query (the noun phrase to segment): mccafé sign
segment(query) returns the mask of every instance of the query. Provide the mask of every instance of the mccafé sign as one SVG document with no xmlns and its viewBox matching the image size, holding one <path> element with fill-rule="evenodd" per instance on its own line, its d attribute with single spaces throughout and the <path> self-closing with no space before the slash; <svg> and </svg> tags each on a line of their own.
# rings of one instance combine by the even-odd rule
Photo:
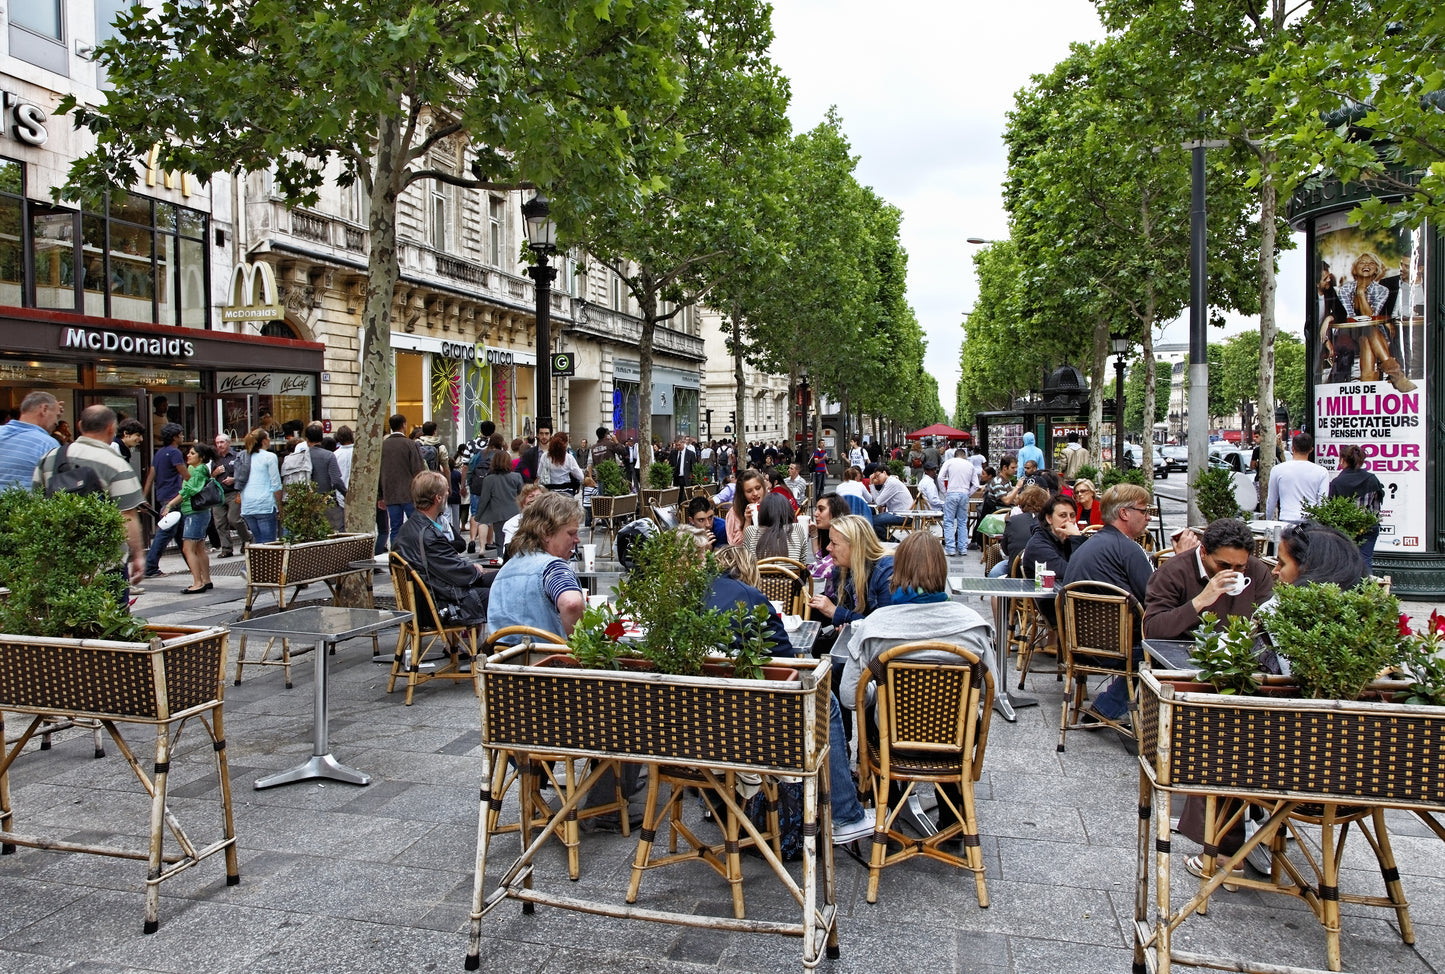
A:
<svg viewBox="0 0 1445 974">
<path fill-rule="evenodd" d="M 74 327 L 68 327 L 63 330 L 60 349 L 75 349 L 97 352 L 109 352 L 171 359 L 192 357 L 195 352 L 194 343 L 187 339 L 128 334 L 107 330 Z"/>
</svg>

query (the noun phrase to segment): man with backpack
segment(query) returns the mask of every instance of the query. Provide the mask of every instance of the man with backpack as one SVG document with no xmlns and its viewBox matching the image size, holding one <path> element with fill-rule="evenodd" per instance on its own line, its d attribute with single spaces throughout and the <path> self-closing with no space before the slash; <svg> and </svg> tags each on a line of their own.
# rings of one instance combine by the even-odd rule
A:
<svg viewBox="0 0 1445 974">
<path fill-rule="evenodd" d="M 441 473 L 450 480 L 451 461 L 445 445 L 437 433 L 437 422 L 428 420 L 422 424 L 422 433 L 417 439 L 418 448 L 424 464 L 428 470 Z"/>
<path fill-rule="evenodd" d="M 104 490 L 120 509 L 125 519 L 127 562 L 122 572 L 130 583 L 138 583 L 145 572 L 146 558 L 138 512 L 145 498 L 140 482 L 130 464 L 110 446 L 116 434 L 117 418 L 112 410 L 102 405 L 92 405 L 82 411 L 77 424 L 79 435 L 65 450 L 64 462 L 60 460 L 61 449 L 53 450 L 40 460 L 33 474 L 32 486 L 50 491 L 53 485 L 57 490 L 61 480 L 74 476 L 74 468 L 82 468 L 94 474 L 91 488 L 78 491 Z M 132 584 L 130 594 L 138 594 L 141 590 L 137 584 Z"/>
</svg>

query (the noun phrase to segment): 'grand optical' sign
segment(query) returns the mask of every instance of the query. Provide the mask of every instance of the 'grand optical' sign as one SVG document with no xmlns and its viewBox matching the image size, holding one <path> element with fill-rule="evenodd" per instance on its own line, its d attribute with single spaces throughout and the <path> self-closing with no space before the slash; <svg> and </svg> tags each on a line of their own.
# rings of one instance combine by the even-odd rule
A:
<svg viewBox="0 0 1445 974">
<path fill-rule="evenodd" d="M 108 352 L 171 359 L 192 357 L 195 352 L 194 343 L 185 339 L 120 333 L 108 330 L 68 327 L 62 331 L 60 349 L 77 349 L 96 352 Z"/>
</svg>

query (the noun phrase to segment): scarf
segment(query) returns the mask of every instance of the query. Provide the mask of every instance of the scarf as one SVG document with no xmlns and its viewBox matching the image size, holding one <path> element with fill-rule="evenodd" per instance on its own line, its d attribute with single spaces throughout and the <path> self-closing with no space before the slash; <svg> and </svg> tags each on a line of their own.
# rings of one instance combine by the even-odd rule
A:
<svg viewBox="0 0 1445 974">
<path fill-rule="evenodd" d="M 916 588 L 908 588 L 895 591 L 892 596 L 892 605 L 909 604 L 918 604 L 941 603 L 949 600 L 948 594 L 942 591 L 936 592 L 925 592 Z"/>
</svg>

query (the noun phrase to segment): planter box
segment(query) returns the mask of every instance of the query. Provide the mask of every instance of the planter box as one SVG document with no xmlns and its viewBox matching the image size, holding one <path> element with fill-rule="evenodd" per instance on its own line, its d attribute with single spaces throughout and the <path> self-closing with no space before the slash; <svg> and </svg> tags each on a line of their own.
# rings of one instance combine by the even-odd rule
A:
<svg viewBox="0 0 1445 974">
<path fill-rule="evenodd" d="M 0 719 L 0 854 L 12 854 L 21 846 L 147 861 L 144 933 L 157 930 L 160 882 L 220 851 L 225 853 L 228 886 L 239 882 L 239 876 L 222 713 L 222 686 L 228 631 L 222 628 L 156 627 L 149 643 L 31 637 L 0 633 L 0 711 L 32 715 L 20 734 L 7 741 L 5 723 Z M 47 717 L 101 720 L 128 759 L 150 805 L 150 837 L 145 850 L 88 843 L 66 825 L 55 826 L 53 834 L 20 832 L 10 798 L 9 768 Z M 185 724 L 192 719 L 200 723 L 211 739 L 222 812 L 219 838 L 206 845 L 190 839 L 166 801 L 172 750 Z M 138 723 L 155 728 L 154 763 L 146 767 L 130 755 L 117 724 Z M 166 838 L 173 835 L 180 852 L 165 849 Z"/>
<path fill-rule="evenodd" d="M 340 533 L 324 540 L 287 545 L 281 542 L 248 544 L 245 549 L 247 580 L 246 604 L 240 619 L 250 619 L 257 596 L 266 591 L 275 592 L 279 611 L 287 608 L 286 588 L 324 581 L 335 593 L 334 581 L 350 575 L 363 576 L 367 586 L 367 606 L 371 605 L 370 584 L 372 567 L 383 567 L 374 562 L 375 535 L 360 533 Z M 274 639 L 268 640 L 259 659 L 247 661 L 246 656 L 247 638 L 244 632 L 239 643 L 234 682 L 240 685 L 245 665 L 282 666 L 286 689 L 293 687 L 290 670 L 291 658 L 288 640 L 281 639 L 281 657 L 272 660 L 270 653 Z M 351 562 L 370 561 L 373 565 L 360 569 L 351 567 Z M 379 655 L 379 645 L 373 633 L 373 655 Z"/>
<path fill-rule="evenodd" d="M 149 643 L 62 639 L 0 634 L 0 710 L 29 713 L 62 713 L 86 718 L 155 721 L 166 721 L 187 711 L 220 700 L 228 630 L 216 628 L 168 627 L 154 629 L 156 637 Z"/>
<path fill-rule="evenodd" d="M 1387 804 L 1406 807 L 1445 808 L 1445 708 L 1372 701 L 1340 701 L 1271 696 L 1235 696 L 1199 691 L 1190 674 L 1143 671 L 1139 676 L 1141 761 L 1158 787 L 1182 791 L 1305 797 L 1323 802 Z M 1380 685 L 1380 690 L 1401 689 L 1400 685 Z"/>
<path fill-rule="evenodd" d="M 375 538 L 372 534 L 344 533 L 319 541 L 288 545 L 280 542 L 248 544 L 246 548 L 246 562 L 248 586 L 248 606 L 251 601 L 249 587 L 256 586 L 277 588 L 328 580 L 357 572 L 348 564 L 373 557 Z"/>
<path fill-rule="evenodd" d="M 490 657 L 479 671 L 483 745 L 490 748 L 618 758 L 641 762 L 668 762 L 720 768 L 741 768 L 790 775 L 813 775 L 821 765 L 821 752 L 828 740 L 829 688 L 826 660 L 777 660 L 777 665 L 802 670 L 802 680 L 752 680 L 674 676 L 648 672 L 568 669 L 534 666 L 544 656 L 520 645 Z"/>
</svg>

